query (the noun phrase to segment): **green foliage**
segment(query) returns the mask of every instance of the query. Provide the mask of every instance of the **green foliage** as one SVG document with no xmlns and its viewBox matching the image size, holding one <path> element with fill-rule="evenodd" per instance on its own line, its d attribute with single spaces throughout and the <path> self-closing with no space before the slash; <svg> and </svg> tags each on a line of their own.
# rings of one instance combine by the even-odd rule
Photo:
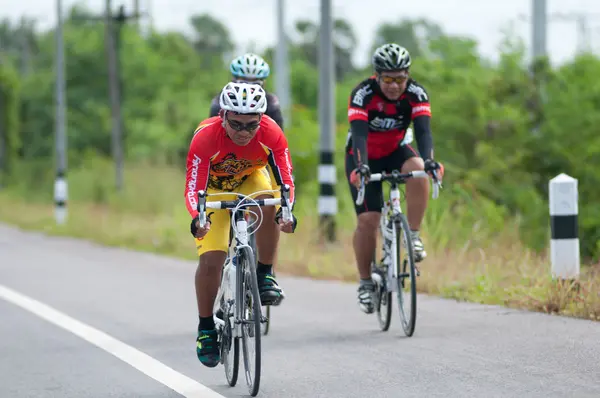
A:
<svg viewBox="0 0 600 398">
<path fill-rule="evenodd" d="M 600 120 L 600 84 L 595 77 L 600 75 L 600 60 L 592 56 L 581 56 L 558 68 L 550 68 L 537 80 L 544 85 L 541 91 L 530 78 L 521 43 L 508 36 L 501 48 L 500 62 L 493 64 L 479 56 L 474 40 L 445 35 L 438 26 L 421 20 L 382 26 L 373 46 L 389 40 L 408 40 L 406 45 L 415 49 L 412 74 L 427 89 L 432 102 L 435 156 L 446 165 L 445 189 L 439 201 L 430 201 L 427 223 L 443 223 L 445 232 L 459 231 L 449 239 L 436 230 L 435 239 L 441 246 L 493 236 L 514 220 L 526 244 L 539 250 L 547 247 L 549 226 L 547 203 L 548 180 L 563 172 L 579 179 L 582 247 L 584 256 L 597 258 L 600 253 L 600 211 L 594 200 L 600 193 L 600 175 L 594 162 L 600 152 L 600 136 L 595 129 Z M 232 47 L 224 26 L 206 16 L 191 18 L 194 34 L 191 38 L 172 32 L 141 35 L 132 27 L 123 28 L 120 50 L 126 153 L 129 164 L 171 164 L 182 170 L 192 131 L 208 114 L 210 101 L 229 79 L 228 64 Z M 70 19 L 65 27 L 67 86 L 69 161 L 71 169 L 105 168 L 109 165 L 96 160 L 110 155 L 110 114 L 103 23 L 90 21 L 84 23 Z M 33 72 L 20 77 L 20 97 L 15 97 L 16 78 L 7 68 L 0 68 L 0 82 L 10 81 L 10 98 L 20 98 L 20 107 L 4 108 L 0 112 L 12 115 L 10 131 L 17 131 L 22 144 L 15 188 L 25 192 L 39 186 L 51 190 L 54 140 L 54 33 L 35 33 Z M 305 203 L 316 204 L 319 130 L 318 117 L 319 78 L 315 63 L 318 52 L 311 37 L 318 35 L 318 26 L 299 23 L 305 34 L 290 48 L 293 107 L 292 124 L 285 132 L 290 144 L 298 187 Z M 343 224 L 354 218 L 343 171 L 343 150 L 347 132 L 347 104 L 351 89 L 371 71 L 355 71 L 349 60 L 355 38 L 351 27 L 344 21 L 337 21 L 336 53 L 345 54 L 344 73 L 336 84 L 336 161 L 340 183 L 337 188 Z M 116 200 L 109 189 L 114 173 L 107 168 L 103 181 L 76 180 L 87 189 L 89 201 L 99 203 Z M 13 134 L 11 154 L 19 149 L 17 134 Z M 272 91 L 276 69 L 266 85 Z M 5 36 L 10 37 L 9 27 L 4 26 Z M 215 41 L 215 36 L 224 36 L 221 42 Z M 272 50 L 265 53 L 272 62 Z"/>
<path fill-rule="evenodd" d="M 4 183 L 11 175 L 12 168 L 17 157 L 21 144 L 19 134 L 19 124 L 20 120 L 19 109 L 20 100 L 19 95 L 20 90 L 18 77 L 15 71 L 8 64 L 0 64 L 0 166 L 0 185 Z"/>
</svg>

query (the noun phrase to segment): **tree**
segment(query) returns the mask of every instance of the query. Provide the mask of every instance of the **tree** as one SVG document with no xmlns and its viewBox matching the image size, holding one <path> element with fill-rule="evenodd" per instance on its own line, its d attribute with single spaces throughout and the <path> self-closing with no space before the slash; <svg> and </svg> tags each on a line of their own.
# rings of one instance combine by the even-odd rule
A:
<svg viewBox="0 0 600 398">
<path fill-rule="evenodd" d="M 357 39 L 353 29 L 349 22 L 343 19 L 335 19 L 333 22 L 333 35 L 335 59 L 335 68 L 336 80 L 341 81 L 349 74 L 355 71 L 355 67 L 352 59 L 354 50 L 357 44 Z M 302 59 L 306 60 L 315 67 L 318 67 L 320 26 L 308 20 L 298 20 L 295 25 L 296 30 L 300 37 L 298 42 L 293 45 L 290 54 L 292 59 Z M 273 48 L 266 50 L 266 56 L 273 60 Z"/>
<path fill-rule="evenodd" d="M 379 26 L 376 32 L 374 40 L 369 55 L 370 56 L 376 48 L 386 43 L 394 42 L 406 48 L 413 57 L 418 57 L 429 53 L 428 42 L 444 35 L 440 26 L 436 24 L 423 19 L 403 19 L 397 23 L 385 23 Z"/>
<path fill-rule="evenodd" d="M 205 58 L 204 67 L 211 63 L 215 59 L 224 60 L 231 57 L 234 46 L 231 39 L 230 34 L 226 27 L 219 21 L 207 14 L 203 14 L 198 16 L 191 16 L 190 21 L 195 32 L 195 36 L 193 40 L 195 50 Z"/>
</svg>

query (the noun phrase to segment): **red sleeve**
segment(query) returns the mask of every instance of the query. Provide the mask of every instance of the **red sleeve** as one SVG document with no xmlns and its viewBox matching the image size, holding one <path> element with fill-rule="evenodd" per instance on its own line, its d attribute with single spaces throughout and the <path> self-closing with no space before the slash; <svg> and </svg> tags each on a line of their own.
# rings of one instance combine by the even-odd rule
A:
<svg viewBox="0 0 600 398">
<path fill-rule="evenodd" d="M 186 169 L 186 178 L 185 191 L 186 207 L 193 219 L 198 215 L 197 206 L 197 192 L 200 190 L 206 190 L 208 181 L 210 162 L 215 150 L 214 146 L 215 140 L 210 139 L 210 132 L 212 124 L 201 124 L 194 133 L 187 156 Z"/>
<path fill-rule="evenodd" d="M 290 186 L 290 207 L 293 207 L 295 200 L 295 188 L 292 176 L 293 168 L 287 140 L 281 128 L 274 122 L 269 127 L 273 130 L 264 135 L 268 138 L 264 144 L 270 152 L 268 160 L 274 175 L 279 186 L 286 184 Z"/>
</svg>

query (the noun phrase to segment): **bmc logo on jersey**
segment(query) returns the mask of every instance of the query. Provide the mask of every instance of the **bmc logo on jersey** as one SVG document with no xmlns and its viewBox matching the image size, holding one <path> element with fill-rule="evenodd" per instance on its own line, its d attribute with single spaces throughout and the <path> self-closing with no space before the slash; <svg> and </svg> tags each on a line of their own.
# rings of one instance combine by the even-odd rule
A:
<svg viewBox="0 0 600 398">
<path fill-rule="evenodd" d="M 364 100 L 365 97 L 371 94 L 372 94 L 372 90 L 369 86 L 365 86 L 357 90 L 352 100 L 352 103 L 358 106 L 363 106 Z"/>
<path fill-rule="evenodd" d="M 369 124 L 371 129 L 375 131 L 385 131 L 395 129 L 401 127 L 402 124 L 401 117 L 391 118 L 384 118 L 376 117 L 371 120 Z"/>
</svg>

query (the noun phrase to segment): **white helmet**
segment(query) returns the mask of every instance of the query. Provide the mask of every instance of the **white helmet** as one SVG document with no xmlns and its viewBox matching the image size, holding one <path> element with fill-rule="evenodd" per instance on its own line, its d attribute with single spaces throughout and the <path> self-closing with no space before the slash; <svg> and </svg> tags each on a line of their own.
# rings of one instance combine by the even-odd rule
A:
<svg viewBox="0 0 600 398">
<path fill-rule="evenodd" d="M 219 100 L 221 109 L 227 111 L 231 111 L 244 114 L 253 113 L 265 113 L 267 108 L 267 99 L 265 90 L 259 84 L 242 83 L 230 82 L 222 89 Z"/>
<path fill-rule="evenodd" d="M 230 70 L 233 76 L 243 79 L 245 78 L 260 79 L 266 79 L 270 73 L 270 68 L 267 62 L 261 57 L 255 54 L 247 53 L 246 54 L 239 56 L 233 60 L 230 65 Z"/>
</svg>

